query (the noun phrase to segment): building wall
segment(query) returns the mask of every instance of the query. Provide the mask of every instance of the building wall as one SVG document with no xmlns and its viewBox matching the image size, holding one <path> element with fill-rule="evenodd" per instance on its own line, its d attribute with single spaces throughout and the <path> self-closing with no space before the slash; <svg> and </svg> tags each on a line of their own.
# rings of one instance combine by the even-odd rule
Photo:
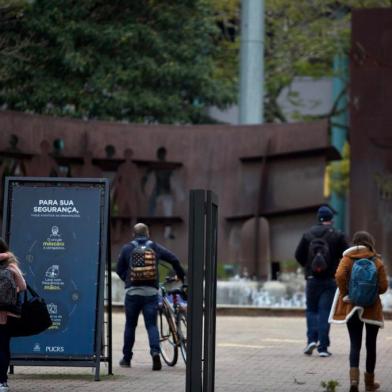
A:
<svg viewBox="0 0 392 392">
<path fill-rule="evenodd" d="M 300 116 L 319 116 L 328 114 L 331 111 L 333 104 L 332 78 L 325 77 L 316 79 L 304 76 L 306 77 L 295 77 L 292 83 L 287 87 L 283 89 L 278 98 L 278 103 L 288 122 L 297 122 Z M 237 104 L 223 110 L 214 107 L 209 108 L 209 115 L 214 119 L 221 122 L 235 125 L 239 125 L 239 113 Z"/>
<path fill-rule="evenodd" d="M 369 230 L 376 238 L 377 250 L 382 253 L 387 264 L 390 276 L 392 272 L 392 123 L 391 115 L 392 99 L 392 9 L 357 10 L 353 11 L 352 26 L 352 43 L 350 69 L 351 80 L 350 89 L 350 131 L 351 153 L 350 194 L 350 227 L 352 233 L 358 230 Z"/>
</svg>

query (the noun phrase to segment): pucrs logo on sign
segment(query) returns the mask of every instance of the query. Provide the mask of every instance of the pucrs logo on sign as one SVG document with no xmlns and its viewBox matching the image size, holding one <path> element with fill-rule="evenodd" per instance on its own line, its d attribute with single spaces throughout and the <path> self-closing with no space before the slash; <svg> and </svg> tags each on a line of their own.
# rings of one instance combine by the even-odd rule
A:
<svg viewBox="0 0 392 392">
<path fill-rule="evenodd" d="M 46 346 L 45 350 L 46 352 L 57 353 L 63 353 L 65 351 L 64 346 Z"/>
<path fill-rule="evenodd" d="M 33 347 L 33 352 L 41 352 L 41 347 L 39 343 L 35 343 Z"/>
<path fill-rule="evenodd" d="M 80 217 L 80 214 L 73 200 L 67 200 L 59 199 L 61 200 L 53 199 L 40 199 L 37 205 L 34 206 L 31 216 L 36 217 Z"/>
<path fill-rule="evenodd" d="M 60 231 L 58 226 L 52 226 L 50 235 L 45 239 L 47 240 L 43 241 L 42 246 L 44 250 L 65 250 L 65 243 L 62 238 L 60 234 Z"/>
</svg>

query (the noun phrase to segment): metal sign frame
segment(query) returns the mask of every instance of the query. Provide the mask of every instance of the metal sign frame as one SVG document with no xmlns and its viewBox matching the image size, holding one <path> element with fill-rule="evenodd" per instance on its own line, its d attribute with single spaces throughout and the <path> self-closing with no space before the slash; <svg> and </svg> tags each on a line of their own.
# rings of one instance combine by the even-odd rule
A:
<svg viewBox="0 0 392 392">
<path fill-rule="evenodd" d="M 216 280 L 217 272 L 218 200 L 216 195 L 211 191 L 199 190 L 191 190 L 190 195 L 189 226 L 189 264 L 188 268 L 189 294 L 188 304 L 187 341 L 186 392 L 213 392 L 215 385 L 215 351 L 216 329 Z"/>
<path fill-rule="evenodd" d="M 11 356 L 11 374 L 14 370 L 14 366 L 58 366 L 81 367 L 95 367 L 95 380 L 99 382 L 100 376 L 100 362 L 108 362 L 108 374 L 112 375 L 112 309 L 111 286 L 110 233 L 109 228 L 110 211 L 109 190 L 109 179 L 77 178 L 7 177 L 5 184 L 3 225 L 2 230 L 3 238 L 10 244 L 10 227 L 13 189 L 17 186 L 53 187 L 60 186 L 74 188 L 83 186 L 87 188 L 93 187 L 101 189 L 100 204 L 100 232 L 98 276 L 96 296 L 97 302 L 96 311 L 94 345 L 94 352 L 92 356 L 74 357 L 68 355 L 43 358 L 33 358 L 32 356 L 14 357 Z M 105 299 L 104 287 L 106 287 L 106 297 Z M 106 306 L 107 312 L 104 311 Z"/>
</svg>

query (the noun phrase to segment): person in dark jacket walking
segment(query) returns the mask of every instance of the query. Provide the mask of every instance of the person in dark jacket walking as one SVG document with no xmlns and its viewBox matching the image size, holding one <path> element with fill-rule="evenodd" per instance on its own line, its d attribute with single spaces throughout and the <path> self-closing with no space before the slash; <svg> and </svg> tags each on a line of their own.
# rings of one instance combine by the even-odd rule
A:
<svg viewBox="0 0 392 392">
<path fill-rule="evenodd" d="M 157 327 L 158 299 L 159 284 L 158 267 L 159 260 L 165 261 L 171 264 L 177 275 L 180 280 L 184 281 L 185 273 L 177 257 L 167 249 L 157 243 L 150 240 L 148 227 L 142 223 L 137 223 L 134 227 L 134 240 L 123 246 L 118 259 L 117 268 L 117 273 L 121 280 L 125 282 L 125 307 L 126 321 L 124 334 L 123 357 L 120 362 L 120 367 L 130 367 L 133 354 L 132 351 L 135 339 L 135 332 L 140 312 L 143 312 L 145 326 L 147 330 L 153 365 L 152 370 L 161 370 L 159 338 L 159 332 Z"/>
<path fill-rule="evenodd" d="M 295 254 L 296 260 L 305 268 L 306 290 L 306 310 L 307 332 L 307 345 L 304 350 L 304 354 L 309 355 L 317 348 L 320 357 L 328 357 L 332 354 L 327 350 L 330 344 L 329 334 L 330 326 L 328 319 L 336 288 L 335 277 L 335 272 L 339 263 L 342 254 L 349 246 L 345 236 L 343 233 L 333 228 L 333 212 L 328 206 L 321 206 L 318 211 L 317 216 L 319 222 L 303 235 L 297 247 Z"/>
</svg>

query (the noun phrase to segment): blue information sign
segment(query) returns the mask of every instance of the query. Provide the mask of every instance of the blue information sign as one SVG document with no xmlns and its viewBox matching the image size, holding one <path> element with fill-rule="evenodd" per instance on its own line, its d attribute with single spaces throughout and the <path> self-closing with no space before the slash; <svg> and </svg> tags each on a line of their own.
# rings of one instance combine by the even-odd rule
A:
<svg viewBox="0 0 392 392">
<path fill-rule="evenodd" d="M 45 299 L 53 324 L 50 329 L 39 335 L 12 339 L 11 351 L 13 358 L 23 357 L 36 358 L 92 358 L 96 353 L 96 330 L 98 326 L 97 316 L 99 303 L 98 299 L 100 276 L 102 207 L 102 187 L 70 186 L 34 186 L 34 184 L 13 187 L 8 229 L 10 248 L 16 253 L 27 282 Z"/>
</svg>

